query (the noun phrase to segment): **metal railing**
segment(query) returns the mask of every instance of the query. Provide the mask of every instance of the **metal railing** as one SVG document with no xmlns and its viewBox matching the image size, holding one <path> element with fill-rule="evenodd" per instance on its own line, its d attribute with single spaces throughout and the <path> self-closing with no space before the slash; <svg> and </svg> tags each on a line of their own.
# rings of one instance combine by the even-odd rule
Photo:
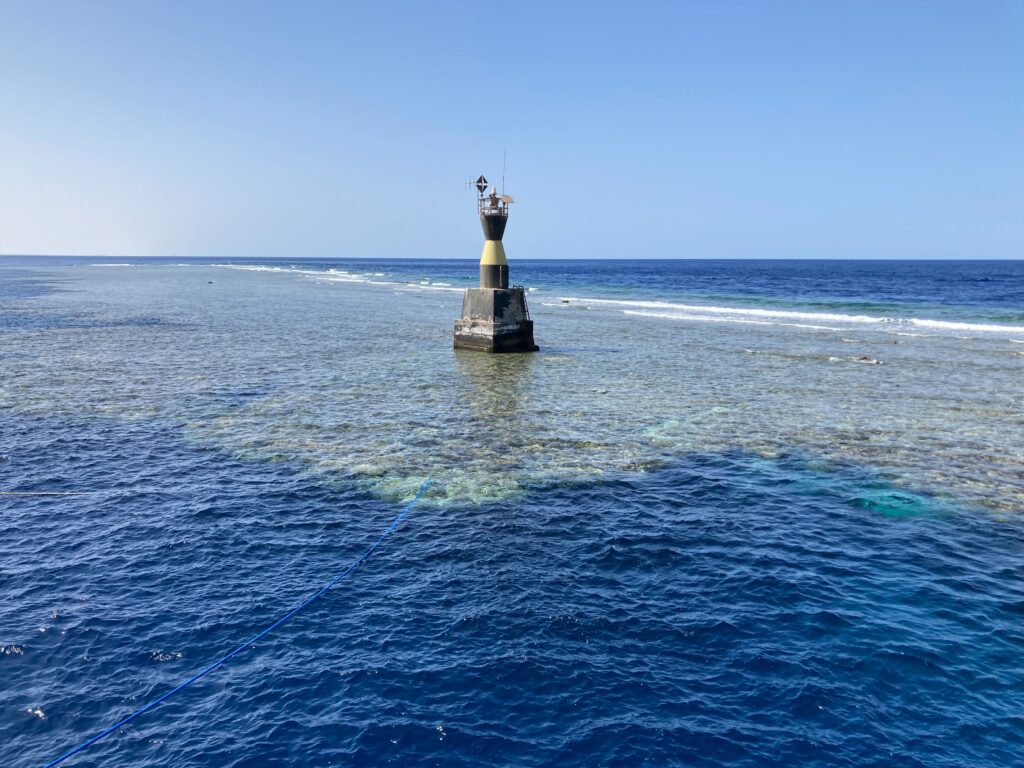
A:
<svg viewBox="0 0 1024 768">
<path fill-rule="evenodd" d="M 488 205 L 483 205 L 482 203 L 478 205 L 478 212 L 481 214 L 491 216 L 499 216 L 508 217 L 508 205 L 500 205 L 496 207 Z"/>
</svg>

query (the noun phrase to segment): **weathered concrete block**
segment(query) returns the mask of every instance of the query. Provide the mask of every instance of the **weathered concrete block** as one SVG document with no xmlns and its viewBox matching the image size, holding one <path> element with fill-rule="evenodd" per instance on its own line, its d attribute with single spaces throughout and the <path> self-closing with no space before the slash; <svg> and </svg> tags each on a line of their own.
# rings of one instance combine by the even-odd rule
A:
<svg viewBox="0 0 1024 768">
<path fill-rule="evenodd" d="M 454 347 L 489 352 L 513 352 L 536 351 L 540 348 L 533 341 L 533 323 L 530 319 L 523 287 L 501 289 L 483 288 L 469 288 L 465 293 L 461 318 L 455 323 Z"/>
</svg>

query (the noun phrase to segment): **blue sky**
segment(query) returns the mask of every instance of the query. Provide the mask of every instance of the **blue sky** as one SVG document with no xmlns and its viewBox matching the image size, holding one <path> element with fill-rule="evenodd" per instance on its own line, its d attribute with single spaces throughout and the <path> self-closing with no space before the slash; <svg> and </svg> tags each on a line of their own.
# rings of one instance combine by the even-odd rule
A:
<svg viewBox="0 0 1024 768">
<path fill-rule="evenodd" d="M 507 191 L 518 198 L 505 240 L 510 258 L 1020 258 L 1024 255 L 1024 1 L 868 0 L 538 3 L 96 2 L 33 1 L 0 3 L 0 253 L 326 257 L 477 257 L 482 239 L 466 176 L 500 177 L 503 147 L 508 146 Z"/>
</svg>

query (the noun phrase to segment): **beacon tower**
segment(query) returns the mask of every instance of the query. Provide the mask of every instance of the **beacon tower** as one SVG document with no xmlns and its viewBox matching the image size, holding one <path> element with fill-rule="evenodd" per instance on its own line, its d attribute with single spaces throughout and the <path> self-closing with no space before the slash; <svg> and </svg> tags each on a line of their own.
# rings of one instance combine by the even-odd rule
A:
<svg viewBox="0 0 1024 768">
<path fill-rule="evenodd" d="M 480 286 L 465 291 L 461 318 L 455 322 L 454 348 L 490 352 L 526 352 L 539 350 L 533 339 L 533 323 L 530 319 L 525 296 L 525 289 L 521 286 L 509 287 L 509 269 L 502 240 L 508 219 L 509 205 L 514 202 L 511 196 L 498 194 L 494 187 L 488 192 L 488 180 L 482 175 L 474 182 L 478 193 L 478 211 L 485 239 L 479 267 Z"/>
</svg>

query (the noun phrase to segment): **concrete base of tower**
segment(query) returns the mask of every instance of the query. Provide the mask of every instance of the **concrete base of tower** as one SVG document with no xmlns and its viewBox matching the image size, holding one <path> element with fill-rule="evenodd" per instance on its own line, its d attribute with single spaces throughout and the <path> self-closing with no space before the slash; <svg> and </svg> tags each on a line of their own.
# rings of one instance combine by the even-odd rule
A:
<svg viewBox="0 0 1024 768">
<path fill-rule="evenodd" d="M 520 287 L 499 289 L 481 288 L 470 288 L 465 291 L 462 314 L 455 324 L 454 348 L 496 353 L 507 352 L 530 352 L 540 350 L 533 340 L 533 322 L 529 318 L 524 289 Z"/>
</svg>

